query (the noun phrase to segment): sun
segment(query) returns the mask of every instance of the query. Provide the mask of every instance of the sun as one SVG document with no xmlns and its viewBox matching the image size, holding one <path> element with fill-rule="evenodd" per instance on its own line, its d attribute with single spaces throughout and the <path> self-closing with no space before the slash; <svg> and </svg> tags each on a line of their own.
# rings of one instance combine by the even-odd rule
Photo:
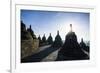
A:
<svg viewBox="0 0 100 73">
<path fill-rule="evenodd" d="M 65 22 L 61 24 L 59 28 L 60 28 L 60 30 L 64 32 L 68 32 L 72 30 L 73 31 L 78 31 L 79 27 L 77 22 L 73 21 L 68 21 L 70 22 Z"/>
<path fill-rule="evenodd" d="M 62 40 L 65 40 L 65 38 L 69 31 L 70 32 L 75 32 L 75 33 L 77 37 L 78 42 L 82 41 L 81 40 L 82 37 L 84 40 L 89 40 L 89 36 L 88 35 L 89 33 L 86 29 L 85 31 L 86 27 L 85 29 L 84 24 L 81 23 L 76 21 L 70 21 L 72 20 L 68 21 L 61 22 L 58 24 L 57 25 L 55 31 L 59 30 L 59 34 L 61 35 Z M 57 33 L 55 32 L 56 33 L 52 32 L 54 33 L 53 36 L 56 37 L 54 35 Z M 71 23 L 71 27 L 70 25 Z"/>
<path fill-rule="evenodd" d="M 79 24 L 77 22 L 73 21 L 68 21 L 70 22 L 66 22 L 59 24 L 58 28 L 62 37 L 62 39 L 65 39 L 65 35 L 66 36 L 68 32 L 74 32 L 78 35 L 80 35 L 81 31 L 80 30 Z M 71 26 L 70 27 L 70 25 L 71 25 Z"/>
</svg>

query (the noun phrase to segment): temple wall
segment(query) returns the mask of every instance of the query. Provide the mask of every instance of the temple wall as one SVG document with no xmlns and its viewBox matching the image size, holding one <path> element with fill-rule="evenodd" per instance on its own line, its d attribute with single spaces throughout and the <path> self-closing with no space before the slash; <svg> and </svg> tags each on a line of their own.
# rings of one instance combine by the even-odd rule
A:
<svg viewBox="0 0 100 73">
<path fill-rule="evenodd" d="M 22 40 L 21 43 L 21 58 L 23 58 L 33 54 L 38 50 L 39 44 L 39 40 L 37 39 L 33 39 L 35 40 Z"/>
</svg>

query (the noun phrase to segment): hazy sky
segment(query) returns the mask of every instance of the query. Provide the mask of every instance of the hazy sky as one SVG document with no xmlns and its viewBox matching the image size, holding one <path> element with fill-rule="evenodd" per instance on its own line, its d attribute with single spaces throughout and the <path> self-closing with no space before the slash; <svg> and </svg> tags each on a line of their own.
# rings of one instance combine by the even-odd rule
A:
<svg viewBox="0 0 100 73">
<path fill-rule="evenodd" d="M 26 25 L 26 27 L 29 27 L 30 23 L 32 26 L 32 28 L 37 37 L 40 35 L 41 37 L 45 34 L 48 39 L 49 34 L 50 32 L 53 37 L 53 39 L 54 39 L 57 33 L 57 30 L 59 30 L 60 34 L 62 39 L 65 40 L 66 33 L 67 34 L 70 30 L 70 24 L 72 24 L 72 29 L 76 34 L 79 42 L 80 41 L 82 37 L 85 41 L 89 41 L 90 40 L 89 36 L 90 38 L 89 34 L 90 36 L 89 27 L 89 22 L 90 18 L 89 20 L 90 15 L 89 13 L 71 12 L 60 12 L 56 11 L 58 12 L 52 11 L 44 11 L 28 10 L 21 10 L 21 19 Z"/>
</svg>

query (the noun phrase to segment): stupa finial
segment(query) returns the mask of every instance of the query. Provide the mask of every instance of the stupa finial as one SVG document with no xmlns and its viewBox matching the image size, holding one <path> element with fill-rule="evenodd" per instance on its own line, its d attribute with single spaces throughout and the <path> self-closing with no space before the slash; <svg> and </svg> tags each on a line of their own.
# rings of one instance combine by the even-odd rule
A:
<svg viewBox="0 0 100 73">
<path fill-rule="evenodd" d="M 70 24 L 70 27 L 72 33 L 72 24 Z"/>
</svg>

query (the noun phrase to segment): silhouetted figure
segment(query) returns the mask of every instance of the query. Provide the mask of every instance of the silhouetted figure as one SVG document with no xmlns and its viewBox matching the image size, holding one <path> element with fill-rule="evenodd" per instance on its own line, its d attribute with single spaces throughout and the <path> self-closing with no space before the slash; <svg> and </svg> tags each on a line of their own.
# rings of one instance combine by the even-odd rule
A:
<svg viewBox="0 0 100 73">
<path fill-rule="evenodd" d="M 59 34 L 59 31 L 57 31 L 57 36 L 55 38 L 54 42 L 52 46 L 58 48 L 60 48 L 63 44 L 61 37 Z"/>
<path fill-rule="evenodd" d="M 75 32 L 72 31 L 72 24 L 71 26 L 71 31 L 66 35 L 65 42 L 61 48 L 58 54 L 58 56 L 57 60 L 77 60 L 88 59 L 88 55 L 85 54 L 82 50 L 80 46 L 77 41 L 77 37 L 75 33 Z"/>
<path fill-rule="evenodd" d="M 47 40 L 48 44 L 51 45 L 53 44 L 53 39 L 51 35 L 51 32 Z"/>
<path fill-rule="evenodd" d="M 28 33 L 29 31 L 32 36 L 34 40 L 35 38 L 36 40 L 36 36 L 33 31 L 31 27 L 31 24 L 30 27 L 27 29 Z"/>
</svg>

